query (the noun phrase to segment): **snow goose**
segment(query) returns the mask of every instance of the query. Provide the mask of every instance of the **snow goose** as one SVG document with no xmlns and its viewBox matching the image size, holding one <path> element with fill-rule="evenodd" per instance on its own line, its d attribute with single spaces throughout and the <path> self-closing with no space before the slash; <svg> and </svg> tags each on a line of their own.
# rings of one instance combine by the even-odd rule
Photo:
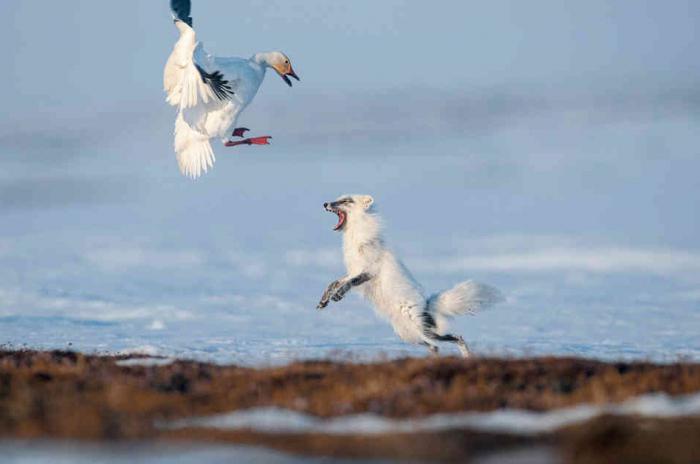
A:
<svg viewBox="0 0 700 464">
<path fill-rule="evenodd" d="M 174 147 L 181 173 L 195 179 L 214 165 L 215 157 L 209 140 L 218 136 L 227 147 L 245 144 L 250 145 L 268 145 L 270 136 L 254 137 L 233 141 L 228 137 L 243 137 L 248 128 L 235 126 L 238 117 L 254 98 L 264 78 L 268 68 L 274 69 L 291 88 L 292 84 L 290 77 L 300 80 L 293 70 L 289 57 L 278 51 L 257 53 L 250 58 L 224 57 L 213 56 L 205 51 L 201 42 L 197 41 L 190 14 L 191 8 L 190 0 L 171 0 L 170 5 L 176 26 L 180 35 L 164 69 L 164 88 L 167 94 L 167 102 L 178 109 L 174 134 Z"/>
</svg>

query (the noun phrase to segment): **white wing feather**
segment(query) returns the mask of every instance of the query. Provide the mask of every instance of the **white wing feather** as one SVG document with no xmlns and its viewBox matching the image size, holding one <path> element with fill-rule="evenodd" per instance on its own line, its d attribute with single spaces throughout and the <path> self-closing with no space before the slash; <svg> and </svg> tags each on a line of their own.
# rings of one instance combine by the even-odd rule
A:
<svg viewBox="0 0 700 464">
<path fill-rule="evenodd" d="M 164 69 L 164 88 L 167 94 L 167 103 L 181 108 L 190 108 L 202 103 L 207 104 L 218 100 L 211 89 L 203 80 L 196 67 L 197 64 L 204 69 L 208 68 L 210 57 L 203 48 L 202 44 L 196 41 L 195 31 L 185 23 L 177 20 L 176 25 L 180 32 L 180 38 L 176 43 Z"/>
<path fill-rule="evenodd" d="M 176 21 L 176 25 L 180 32 L 180 38 L 176 43 L 164 69 L 164 88 L 167 94 L 166 102 L 179 108 L 174 131 L 174 146 L 180 170 L 186 176 L 196 178 L 213 166 L 215 157 L 209 140 L 210 136 L 206 131 L 206 123 L 209 113 L 222 108 L 226 103 L 219 100 L 210 87 L 202 78 L 197 66 L 205 70 L 209 69 L 212 61 L 211 57 L 196 40 L 196 35 L 193 29 L 182 21 Z"/>
<path fill-rule="evenodd" d="M 192 178 L 196 178 L 213 166 L 215 159 L 214 153 L 209 140 L 209 136 L 193 129 L 183 118 L 183 113 L 179 112 L 176 120 L 174 133 L 175 137 L 174 142 L 174 147 L 177 157 L 179 167 L 182 174 Z"/>
</svg>

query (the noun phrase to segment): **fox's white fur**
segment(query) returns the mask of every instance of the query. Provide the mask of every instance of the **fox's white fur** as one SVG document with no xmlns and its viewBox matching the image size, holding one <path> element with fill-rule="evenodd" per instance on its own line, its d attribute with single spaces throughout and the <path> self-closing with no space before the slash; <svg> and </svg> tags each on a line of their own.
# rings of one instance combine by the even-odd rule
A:
<svg viewBox="0 0 700 464">
<path fill-rule="evenodd" d="M 389 321 L 397 335 L 406 342 L 428 346 L 432 353 L 437 353 L 437 342 L 443 341 L 456 343 L 465 358 L 470 353 L 462 337 L 445 333 L 448 319 L 457 315 L 476 312 L 496 303 L 502 299 L 500 292 L 492 287 L 469 280 L 458 284 L 451 289 L 426 297 L 422 289 L 407 269 L 385 245 L 380 219 L 373 210 L 374 199 L 368 195 L 344 195 L 333 201 L 323 205 L 327 210 L 338 214 L 339 220 L 336 230 L 343 231 L 343 249 L 347 275 L 331 283 L 324 293 L 317 308 L 322 309 L 332 300 L 339 301 L 350 289 L 355 288 L 372 303 L 377 313 Z"/>
</svg>

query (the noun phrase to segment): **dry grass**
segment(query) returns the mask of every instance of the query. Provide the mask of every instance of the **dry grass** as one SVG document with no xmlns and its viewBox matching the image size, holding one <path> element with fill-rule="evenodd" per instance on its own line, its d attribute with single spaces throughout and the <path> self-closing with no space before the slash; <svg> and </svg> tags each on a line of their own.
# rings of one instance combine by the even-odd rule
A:
<svg viewBox="0 0 700 464">
<path fill-rule="evenodd" d="M 605 416 L 560 432 L 558 438 L 567 462 L 574 464 L 615 464 L 624 463 L 647 464 L 700 464 L 700 417 L 669 419 L 617 417 Z"/>
<path fill-rule="evenodd" d="M 543 440 L 530 437 L 458 430 L 445 431 L 430 433 L 403 433 L 368 435 L 346 435 L 311 433 L 261 433 L 243 430 L 232 431 L 207 429 L 180 429 L 167 432 L 167 437 L 172 439 L 195 440 L 202 442 L 233 443 L 266 447 L 291 454 L 331 457 L 338 458 L 416 460 L 423 462 L 464 460 L 467 458 L 491 452 L 540 444 Z"/>
<path fill-rule="evenodd" d="M 283 367 L 256 369 L 183 361 L 164 366 L 118 366 L 116 357 L 90 356 L 72 352 L 0 351 L 0 436 L 99 439 L 127 439 L 164 437 L 266 443 L 291 451 L 352 456 L 363 450 L 373 450 L 370 456 L 424 457 L 419 450 L 441 450 L 438 457 L 450 459 L 494 446 L 521 445 L 528 439 L 458 431 L 435 434 L 338 437 L 306 435 L 272 435 L 238 432 L 160 431 L 153 426 L 155 420 L 164 420 L 231 411 L 258 406 L 277 406 L 326 417 L 369 411 L 391 417 L 413 417 L 440 412 L 481 411 L 510 407 L 540 411 L 583 403 L 612 403 L 645 393 L 664 392 L 675 395 L 700 391 L 700 364 L 607 363 L 573 358 L 539 358 L 518 360 L 437 358 L 406 359 L 367 364 L 315 361 L 294 363 Z M 588 446 L 619 430 L 600 428 L 600 419 L 589 427 L 573 428 L 556 436 L 572 462 L 589 463 L 589 454 L 606 447 Z M 652 442 L 646 430 L 627 418 L 616 424 L 629 438 L 630 450 Z M 699 421 L 672 421 L 668 427 L 677 436 L 700 431 Z"/>
</svg>

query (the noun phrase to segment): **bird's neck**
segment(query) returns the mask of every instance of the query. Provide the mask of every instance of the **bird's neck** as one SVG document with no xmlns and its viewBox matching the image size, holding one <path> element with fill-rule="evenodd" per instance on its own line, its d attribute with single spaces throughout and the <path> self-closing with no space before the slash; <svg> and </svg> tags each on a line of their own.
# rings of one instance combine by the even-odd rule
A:
<svg viewBox="0 0 700 464">
<path fill-rule="evenodd" d="M 264 69 L 268 67 L 270 67 L 269 56 L 270 54 L 267 52 L 261 52 L 257 53 L 251 57 L 251 61 L 252 61 L 259 65 Z"/>
</svg>

